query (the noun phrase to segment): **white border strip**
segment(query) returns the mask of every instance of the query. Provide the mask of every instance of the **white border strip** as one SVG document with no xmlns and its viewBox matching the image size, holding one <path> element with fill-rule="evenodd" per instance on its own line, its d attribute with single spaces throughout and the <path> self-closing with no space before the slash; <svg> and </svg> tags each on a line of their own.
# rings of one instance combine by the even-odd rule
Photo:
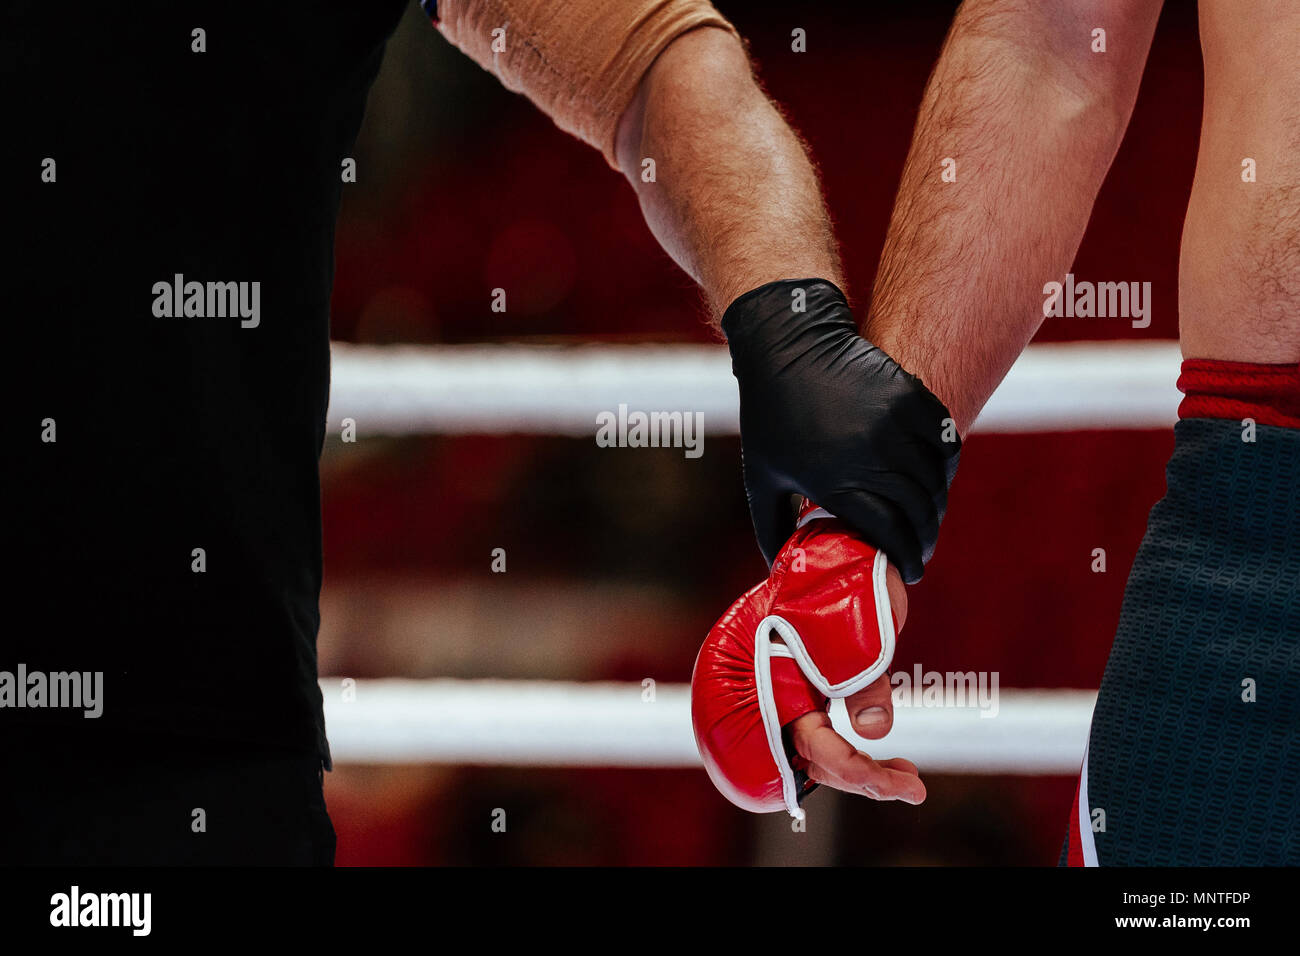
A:
<svg viewBox="0 0 1300 956">
<path fill-rule="evenodd" d="M 1088 795 L 1087 777 L 1088 763 L 1088 754 L 1086 744 L 1083 759 L 1081 766 L 1078 797 L 1079 811 L 1079 829 L 1081 849 L 1085 867 L 1098 867 L 1099 865 L 1091 822 L 1091 813 Z"/>
<path fill-rule="evenodd" d="M 769 617 L 760 622 L 755 631 L 755 650 L 754 655 L 755 689 L 770 754 L 781 779 L 783 800 L 787 810 L 793 818 L 801 820 L 805 818 L 805 812 L 798 806 L 798 789 L 794 772 L 785 750 L 773 686 L 771 670 L 771 657 L 789 658 L 793 656 L 786 645 L 773 642 L 770 631 L 776 628 L 768 623 L 779 619 Z"/>
</svg>

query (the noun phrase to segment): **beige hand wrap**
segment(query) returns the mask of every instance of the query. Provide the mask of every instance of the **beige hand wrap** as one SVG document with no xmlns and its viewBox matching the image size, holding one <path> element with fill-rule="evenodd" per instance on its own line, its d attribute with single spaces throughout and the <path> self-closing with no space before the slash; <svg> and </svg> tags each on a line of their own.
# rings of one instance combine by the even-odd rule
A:
<svg viewBox="0 0 1300 956">
<path fill-rule="evenodd" d="M 618 123 L 648 68 L 673 39 L 698 27 L 713 26 L 736 32 L 707 0 L 440 0 L 438 28 L 452 43 L 497 77 L 508 89 L 525 94 L 561 128 L 599 149 L 613 168 L 618 168 L 615 145 Z"/>
</svg>

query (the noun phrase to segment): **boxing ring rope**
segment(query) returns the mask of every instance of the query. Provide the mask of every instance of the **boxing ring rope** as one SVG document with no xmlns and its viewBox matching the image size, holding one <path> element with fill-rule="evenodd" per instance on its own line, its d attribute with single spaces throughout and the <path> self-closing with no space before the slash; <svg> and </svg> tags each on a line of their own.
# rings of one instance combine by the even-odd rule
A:
<svg viewBox="0 0 1300 956">
<path fill-rule="evenodd" d="M 346 418 L 354 420 L 359 437 L 419 434 L 540 434 L 594 438 L 598 413 L 618 410 L 702 412 L 707 435 L 738 434 L 738 397 L 724 345 L 478 345 L 423 347 L 374 347 L 333 344 L 329 430 L 337 432 Z M 645 701 L 641 684 L 482 680 L 358 680 L 346 698 L 339 677 L 321 679 L 331 746 L 339 763 L 436 763 L 565 766 L 684 767 L 700 765 L 690 728 L 688 687 L 659 684 L 653 702 Z M 989 401 L 974 430 L 989 433 L 1171 427 L 1176 419 L 1180 349 L 1172 341 L 1030 345 Z M 907 756 L 928 772 L 1073 775 L 1079 770 L 1095 693 L 1069 690 L 1002 690 L 995 716 L 982 716 L 977 708 L 900 706 L 892 733 L 883 741 L 856 741 L 874 757 Z M 837 729 L 853 739 L 841 701 L 831 707 Z"/>
<path fill-rule="evenodd" d="M 344 417 L 355 419 L 359 435 L 529 433 L 594 438 L 597 414 L 625 404 L 632 410 L 702 412 L 707 436 L 738 434 L 738 393 L 724 345 L 587 345 L 563 346 L 489 345 L 422 347 L 368 347 L 335 343 L 332 348 L 330 430 L 337 431 Z M 991 398 L 974 429 L 981 432 L 1059 431 L 1104 428 L 1159 428 L 1173 425 L 1180 396 L 1174 385 L 1181 361 L 1177 342 L 1037 344 L 1029 347 Z"/>
<path fill-rule="evenodd" d="M 321 679 L 328 733 L 334 758 L 339 763 L 437 763 L 534 766 L 700 767 L 691 729 L 688 685 L 658 684 L 652 700 L 646 700 L 641 684 L 502 680 L 379 680 L 355 682 L 346 698 L 340 678 Z M 832 703 L 832 718 L 837 729 L 874 757 L 905 756 L 925 771 L 974 774 L 1073 775 L 1079 770 L 1096 693 L 1088 691 L 1003 690 L 996 696 L 997 712 L 985 717 L 977 707 L 896 706 L 894 728 L 885 740 L 866 741 L 851 733 L 842 700 Z"/>
</svg>

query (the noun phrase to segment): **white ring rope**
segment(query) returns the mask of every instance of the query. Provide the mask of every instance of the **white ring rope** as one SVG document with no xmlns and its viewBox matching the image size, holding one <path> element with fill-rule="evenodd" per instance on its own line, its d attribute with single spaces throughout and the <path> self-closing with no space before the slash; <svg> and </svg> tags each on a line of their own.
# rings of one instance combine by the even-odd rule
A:
<svg viewBox="0 0 1300 956">
<path fill-rule="evenodd" d="M 688 685 L 659 683 L 650 702 L 640 683 L 580 683 L 504 680 L 363 680 L 347 683 L 340 678 L 322 678 L 326 723 L 334 759 L 340 763 L 435 763 L 542 766 L 698 767 L 700 762 L 691 730 Z M 982 716 L 979 708 L 896 706 L 893 731 L 882 741 L 866 741 L 851 733 L 842 701 L 832 703 L 835 728 L 875 758 L 908 757 L 926 773 L 1074 775 L 1079 771 L 1096 694 L 1088 691 L 1002 690 L 997 696 L 996 716 Z"/>
<path fill-rule="evenodd" d="M 335 343 L 332 347 L 332 388 L 328 425 L 335 432 L 344 418 L 355 419 L 358 435 L 534 433 L 594 437 L 598 413 L 617 412 L 620 403 L 632 411 L 701 412 L 709 435 L 735 435 L 738 431 L 738 395 L 724 345 L 592 345 L 558 346 L 497 345 L 372 347 Z M 991 398 L 974 429 L 985 432 L 1060 431 L 1093 428 L 1166 428 L 1174 424 L 1179 397 L 1175 384 L 1181 360 L 1178 343 L 1161 341 L 1030 345 Z"/>
<path fill-rule="evenodd" d="M 359 435 L 534 433 L 594 437 L 597 414 L 618 410 L 702 412 L 710 435 L 737 434 L 738 395 L 724 346 L 650 345 L 371 347 L 333 344 L 329 430 L 337 432 L 345 418 L 354 419 Z M 689 689 L 684 685 L 660 685 L 648 703 L 639 684 L 479 680 L 356 681 L 350 701 L 336 677 L 321 680 L 332 750 L 338 762 L 495 764 L 545 766 L 691 767 L 700 765 L 690 726 Z M 985 407 L 975 430 L 994 433 L 1168 427 L 1176 420 L 1180 350 L 1173 342 L 1109 342 L 1030 346 Z M 1096 693 L 1084 691 L 1005 690 L 998 696 L 998 713 L 990 717 L 973 708 L 899 706 L 893 731 L 884 741 L 855 741 L 874 757 L 906 756 L 928 772 L 1074 775 L 1080 768 Z M 841 701 L 831 710 L 837 729 L 854 740 Z"/>
</svg>

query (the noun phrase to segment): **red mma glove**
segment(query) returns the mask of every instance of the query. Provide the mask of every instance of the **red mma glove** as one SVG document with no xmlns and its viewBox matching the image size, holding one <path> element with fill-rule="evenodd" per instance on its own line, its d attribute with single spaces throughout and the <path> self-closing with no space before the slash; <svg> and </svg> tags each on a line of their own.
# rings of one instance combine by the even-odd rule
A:
<svg viewBox="0 0 1300 956">
<path fill-rule="evenodd" d="M 809 778 L 810 762 L 798 754 L 784 730 L 803 714 L 826 711 L 832 698 L 848 698 L 886 675 L 894 653 L 897 622 L 886 581 L 889 566 L 885 554 L 871 547 L 822 509 L 805 504 L 795 532 L 778 553 L 768 579 L 748 591 L 715 623 L 697 658 L 692 679 L 692 717 L 696 740 L 709 776 L 721 792 L 738 807 L 759 813 L 784 809 L 797 819 L 805 816 L 799 801 L 817 785 Z M 836 735 L 835 752 L 826 763 L 866 769 L 852 762 L 865 760 L 876 773 L 917 773 L 909 762 L 895 759 L 878 765 Z M 826 717 L 819 734 L 834 734 Z M 840 788 L 871 792 L 870 786 L 844 786 Z"/>
</svg>

